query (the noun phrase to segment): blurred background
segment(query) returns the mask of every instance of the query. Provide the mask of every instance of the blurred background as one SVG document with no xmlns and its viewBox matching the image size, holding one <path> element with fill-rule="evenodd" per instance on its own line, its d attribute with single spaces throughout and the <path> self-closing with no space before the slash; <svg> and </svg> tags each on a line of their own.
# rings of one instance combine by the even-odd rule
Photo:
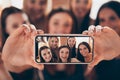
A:
<svg viewBox="0 0 120 80">
<path fill-rule="evenodd" d="M 49 1 L 48 4 L 47 12 L 50 12 L 52 8 L 62 7 L 63 8 L 68 9 L 69 7 L 69 0 L 47 0 Z M 20 9 L 24 8 L 23 7 L 23 0 L 0 0 L 0 13 L 1 11 L 1 10 L 5 8 L 6 7 L 12 6 L 11 5 L 16 7 Z M 119 1 L 120 3 L 120 0 L 93 0 L 93 2 L 90 16 L 92 19 L 96 19 L 96 16 L 97 12 L 102 4 L 103 4 L 109 1 Z"/>
</svg>

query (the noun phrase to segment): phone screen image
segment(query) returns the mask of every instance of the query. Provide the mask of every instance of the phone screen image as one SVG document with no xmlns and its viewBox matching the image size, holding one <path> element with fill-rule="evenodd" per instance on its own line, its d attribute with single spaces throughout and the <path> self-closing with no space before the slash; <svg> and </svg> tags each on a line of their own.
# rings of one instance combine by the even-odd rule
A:
<svg viewBox="0 0 120 80">
<path fill-rule="evenodd" d="M 35 42 L 35 60 L 37 63 L 44 64 L 90 64 L 88 63 L 92 62 L 94 54 L 93 53 L 94 46 L 94 42 L 93 38 L 89 36 L 85 36 L 78 34 L 67 34 L 63 35 L 59 34 L 59 35 L 42 34 L 37 36 L 36 35 Z"/>
</svg>

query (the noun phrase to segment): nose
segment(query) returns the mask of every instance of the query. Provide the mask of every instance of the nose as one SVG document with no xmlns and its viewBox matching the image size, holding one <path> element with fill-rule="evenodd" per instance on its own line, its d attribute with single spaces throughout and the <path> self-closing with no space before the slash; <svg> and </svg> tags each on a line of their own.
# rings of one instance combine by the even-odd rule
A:
<svg viewBox="0 0 120 80">
<path fill-rule="evenodd" d="M 59 26 L 58 32 L 60 33 L 58 34 L 62 34 L 65 33 L 66 29 L 65 30 L 64 26 Z"/>
</svg>

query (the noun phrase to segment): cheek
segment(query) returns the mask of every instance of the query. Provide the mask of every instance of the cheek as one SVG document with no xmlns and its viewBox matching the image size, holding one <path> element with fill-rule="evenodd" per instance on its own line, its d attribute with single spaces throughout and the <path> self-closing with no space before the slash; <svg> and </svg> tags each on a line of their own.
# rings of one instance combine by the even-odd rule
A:
<svg viewBox="0 0 120 80">
<path fill-rule="evenodd" d="M 54 33 L 55 29 L 56 30 L 54 25 L 51 23 L 49 23 L 48 28 L 49 32 L 48 30 L 49 33 Z"/>
</svg>

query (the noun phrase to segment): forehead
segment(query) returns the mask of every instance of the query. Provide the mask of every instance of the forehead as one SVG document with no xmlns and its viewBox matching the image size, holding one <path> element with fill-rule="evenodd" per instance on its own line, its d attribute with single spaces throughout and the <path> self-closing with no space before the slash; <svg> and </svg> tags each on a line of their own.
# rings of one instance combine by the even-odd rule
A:
<svg viewBox="0 0 120 80">
<path fill-rule="evenodd" d="M 67 48 L 61 48 L 60 51 L 69 51 L 69 49 Z"/>
<path fill-rule="evenodd" d="M 70 38 L 67 40 L 75 40 L 75 38 Z"/>
<path fill-rule="evenodd" d="M 7 20 L 11 22 L 14 21 L 27 20 L 28 20 L 28 18 L 26 14 L 24 13 L 16 13 L 9 15 L 7 18 Z"/>
<path fill-rule="evenodd" d="M 111 16 L 117 16 L 117 15 L 114 10 L 113 10 L 109 8 L 104 8 L 100 11 L 99 16 L 101 18 L 103 18 Z"/>
<path fill-rule="evenodd" d="M 57 37 L 54 37 L 50 38 L 50 40 L 57 40 L 58 41 Z"/>
<path fill-rule="evenodd" d="M 85 48 L 86 46 L 82 44 L 78 47 L 81 48 Z"/>
<path fill-rule="evenodd" d="M 48 48 L 44 49 L 40 52 L 43 53 L 51 51 L 49 50 L 51 49 L 46 49 Z"/>
<path fill-rule="evenodd" d="M 68 13 L 64 12 L 60 12 L 55 14 L 51 17 L 50 21 L 51 20 L 62 21 L 70 21 L 71 23 L 72 19 L 72 18 Z"/>
</svg>

